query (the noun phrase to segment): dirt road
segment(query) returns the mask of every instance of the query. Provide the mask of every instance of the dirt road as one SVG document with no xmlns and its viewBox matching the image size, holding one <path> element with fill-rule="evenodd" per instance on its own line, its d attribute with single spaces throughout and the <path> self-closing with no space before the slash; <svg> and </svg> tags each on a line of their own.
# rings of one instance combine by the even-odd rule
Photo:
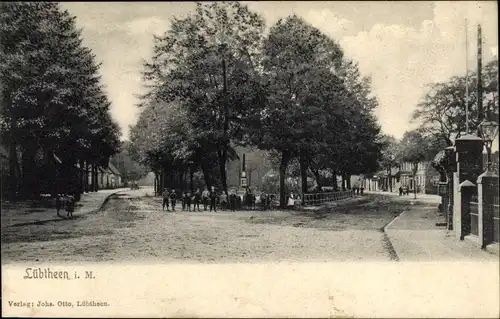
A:
<svg viewBox="0 0 500 319">
<path fill-rule="evenodd" d="M 101 211 L 72 220 L 63 220 L 44 224 L 13 227 L 2 236 L 2 263 L 29 262 L 121 262 L 125 261 L 168 262 L 251 262 L 274 261 L 353 261 L 357 260 L 376 261 L 388 261 L 394 259 L 390 245 L 381 229 L 406 207 L 407 203 L 396 202 L 385 196 L 369 195 L 370 200 L 337 207 L 322 214 L 283 211 L 201 212 L 183 212 L 179 210 L 175 212 L 162 211 L 160 198 L 150 197 L 151 189 L 142 189 L 114 195 Z"/>
</svg>

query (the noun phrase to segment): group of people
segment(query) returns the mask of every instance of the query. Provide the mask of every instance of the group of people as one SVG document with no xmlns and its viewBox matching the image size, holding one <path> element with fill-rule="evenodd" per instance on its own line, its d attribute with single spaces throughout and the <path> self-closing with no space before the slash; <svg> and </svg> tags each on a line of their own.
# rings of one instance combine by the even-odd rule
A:
<svg viewBox="0 0 500 319">
<path fill-rule="evenodd" d="M 73 195 L 65 193 L 66 194 L 58 194 L 56 198 L 56 204 L 57 216 L 60 217 L 60 211 L 64 208 L 67 214 L 67 217 L 72 217 L 75 207 L 75 199 Z"/>
<path fill-rule="evenodd" d="M 214 187 L 212 186 L 210 192 L 207 187 L 201 193 L 199 188 L 194 193 L 188 192 L 182 192 L 178 195 L 175 189 L 169 191 L 166 187 L 162 195 L 163 201 L 162 206 L 163 210 L 167 209 L 168 212 L 170 208 L 175 211 L 176 204 L 178 199 L 180 199 L 183 211 L 187 210 L 191 212 L 191 206 L 193 207 L 193 211 L 200 211 L 200 205 L 202 202 L 205 212 L 209 205 L 210 211 L 216 211 L 216 206 L 217 194 Z"/>
<path fill-rule="evenodd" d="M 206 186 L 202 192 L 198 189 L 192 193 L 188 191 L 182 192 L 179 195 L 175 189 L 170 190 L 165 188 L 162 195 L 163 200 L 162 205 L 163 210 L 167 209 L 167 211 L 175 211 L 176 205 L 178 200 L 181 200 L 182 211 L 201 211 L 200 204 L 204 205 L 202 210 L 207 211 L 207 210 L 216 212 L 218 206 L 223 210 L 229 210 L 234 211 L 242 208 L 245 206 L 249 209 L 255 209 L 260 203 L 260 207 L 264 210 L 272 207 L 271 206 L 274 201 L 274 195 L 269 195 L 263 194 L 256 196 L 247 190 L 246 194 L 242 197 L 233 190 L 229 192 L 222 192 L 219 194 L 213 185 L 209 190 Z"/>
</svg>

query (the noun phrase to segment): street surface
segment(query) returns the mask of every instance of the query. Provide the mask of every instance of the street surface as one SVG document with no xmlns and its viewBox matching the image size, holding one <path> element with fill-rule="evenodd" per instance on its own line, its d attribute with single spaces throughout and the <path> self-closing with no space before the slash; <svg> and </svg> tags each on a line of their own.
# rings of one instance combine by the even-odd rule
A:
<svg viewBox="0 0 500 319">
<path fill-rule="evenodd" d="M 404 231 L 404 224 L 399 220 L 399 230 L 387 230 L 396 241 L 395 247 L 382 229 L 402 212 L 411 208 L 409 201 L 393 196 L 371 194 L 362 199 L 344 203 L 321 212 L 275 211 L 247 211 L 187 212 L 181 211 L 179 205 L 176 212 L 161 211 L 161 198 L 152 196 L 151 187 L 138 190 L 129 190 L 113 195 L 100 211 L 79 216 L 75 219 L 51 221 L 45 223 L 8 227 L 7 231 L 2 232 L 2 264 L 20 262 L 143 262 L 207 262 L 212 263 L 235 262 L 322 261 L 384 261 L 399 260 L 394 248 L 416 250 L 414 240 L 425 240 L 427 232 L 420 232 L 420 237 Z M 475 254 L 489 259 L 489 255 L 479 250 Z M 441 256 L 429 256 L 439 260 Z M 444 236 L 445 230 L 438 230 Z M 416 257 L 423 256 L 421 251 Z"/>
<path fill-rule="evenodd" d="M 385 197 L 375 197 L 375 201 L 353 204 L 357 207 L 338 207 L 328 214 L 277 211 L 197 212 L 182 212 L 179 207 L 176 212 L 161 211 L 161 198 L 151 197 L 152 189 L 141 189 L 113 195 L 101 211 L 72 220 L 61 220 L 42 224 L 13 227 L 2 238 L 2 263 L 23 262 L 131 261 L 184 262 L 248 262 L 289 260 L 298 261 L 390 260 L 391 256 L 381 228 L 391 221 L 401 210 L 403 204 L 393 204 Z"/>
</svg>

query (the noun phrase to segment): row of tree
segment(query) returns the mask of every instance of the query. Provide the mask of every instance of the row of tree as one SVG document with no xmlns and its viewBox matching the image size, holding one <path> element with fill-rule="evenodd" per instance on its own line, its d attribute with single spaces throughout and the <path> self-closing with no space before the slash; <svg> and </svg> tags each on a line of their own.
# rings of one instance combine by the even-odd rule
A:
<svg viewBox="0 0 500 319">
<path fill-rule="evenodd" d="M 7 150 L 9 172 L 2 178 L 8 191 L 1 195 L 32 197 L 44 192 L 72 191 L 77 197 L 89 185 L 88 172 L 92 177 L 92 189 L 97 189 L 97 167 L 108 165 L 109 158 L 119 150 L 119 128 L 109 114 L 110 103 L 104 91 L 99 73 L 100 66 L 91 50 L 82 44 L 81 30 L 76 27 L 75 18 L 54 2 L 3 2 L 0 6 L 0 73 L 1 93 L 0 130 L 2 141 L 2 148 Z"/>
<path fill-rule="evenodd" d="M 281 205 L 284 205 L 285 191 L 284 183 L 286 169 L 293 161 L 297 161 L 302 179 L 302 192 L 308 192 L 307 174 L 318 175 L 320 171 L 328 171 L 334 176 L 347 176 L 377 169 L 382 147 L 380 129 L 373 112 L 378 103 L 371 93 L 370 79 L 361 76 L 356 63 L 346 58 L 340 45 L 297 16 L 291 16 L 280 20 L 265 33 L 264 19 L 238 2 L 197 4 L 196 11 L 182 19 L 173 19 L 169 30 L 162 37 L 155 37 L 153 59 L 145 64 L 144 77 L 150 89 L 141 102 L 142 109 L 138 122 L 131 130 L 131 150 L 138 161 L 152 168 L 160 177 L 161 186 L 177 187 L 189 174 L 192 180 L 197 172 L 201 172 L 207 186 L 216 185 L 226 192 L 226 162 L 237 157 L 234 147 L 238 145 L 256 147 L 270 152 L 279 164 Z"/>
</svg>

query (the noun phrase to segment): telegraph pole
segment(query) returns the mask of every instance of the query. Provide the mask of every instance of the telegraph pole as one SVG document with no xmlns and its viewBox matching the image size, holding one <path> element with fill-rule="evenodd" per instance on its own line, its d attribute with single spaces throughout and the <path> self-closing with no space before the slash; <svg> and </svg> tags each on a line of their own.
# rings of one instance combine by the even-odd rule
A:
<svg viewBox="0 0 500 319">
<path fill-rule="evenodd" d="M 482 76 L 482 37 L 481 26 L 482 25 L 478 24 L 477 29 L 477 96 L 478 118 L 478 124 L 484 119 L 483 102 Z"/>
<path fill-rule="evenodd" d="M 465 104 L 466 120 L 466 134 L 469 134 L 469 93 L 468 72 L 468 32 L 467 19 L 465 19 L 465 65 L 466 69 L 465 80 L 465 86 L 466 91 L 465 95 L 466 106 Z"/>
</svg>

